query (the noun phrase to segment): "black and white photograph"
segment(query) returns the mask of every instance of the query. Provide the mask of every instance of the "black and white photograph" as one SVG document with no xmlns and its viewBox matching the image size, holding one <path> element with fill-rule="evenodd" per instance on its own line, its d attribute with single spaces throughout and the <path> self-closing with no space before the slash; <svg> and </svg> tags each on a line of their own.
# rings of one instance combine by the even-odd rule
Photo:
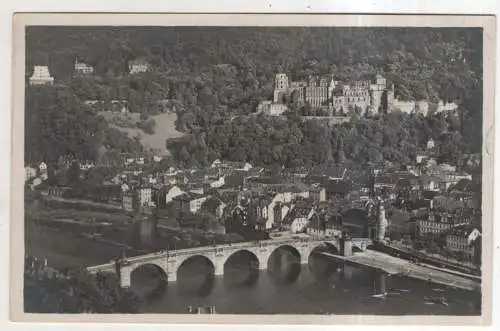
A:
<svg viewBox="0 0 500 331">
<path fill-rule="evenodd" d="M 480 26 L 424 26 L 286 25 L 239 24 L 236 16 L 229 25 L 213 23 L 205 25 L 142 24 L 37 24 L 23 26 L 21 77 L 21 159 L 24 167 L 19 230 L 20 250 L 15 257 L 22 266 L 22 313 L 27 314 L 82 314 L 285 315 L 456 316 L 481 317 L 484 312 L 484 284 L 491 262 L 483 257 L 490 246 L 492 216 L 485 213 L 483 205 L 494 201 L 483 193 L 492 183 L 483 173 L 492 163 L 492 154 L 485 155 L 485 127 L 493 125 L 492 97 L 484 98 L 484 29 Z M 484 123 L 487 103 L 489 123 Z"/>
</svg>

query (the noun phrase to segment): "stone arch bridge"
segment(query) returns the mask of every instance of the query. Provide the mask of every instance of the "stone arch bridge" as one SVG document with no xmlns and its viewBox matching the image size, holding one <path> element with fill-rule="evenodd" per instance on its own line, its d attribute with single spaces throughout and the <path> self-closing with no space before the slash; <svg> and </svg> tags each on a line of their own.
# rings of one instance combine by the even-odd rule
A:
<svg viewBox="0 0 500 331">
<path fill-rule="evenodd" d="M 258 269 L 267 269 L 268 263 L 271 256 L 277 249 L 282 248 L 287 249 L 300 258 L 301 264 L 307 264 L 311 253 L 315 249 L 322 246 L 326 246 L 332 251 L 344 255 L 351 255 L 353 250 L 365 251 L 368 246 L 372 244 L 372 240 L 363 238 L 353 238 L 345 242 L 341 239 L 337 238 L 320 239 L 304 237 L 299 238 L 278 238 L 270 240 L 237 243 L 231 244 L 208 246 L 184 249 L 158 252 L 124 259 L 118 266 L 115 262 L 89 267 L 87 270 L 92 273 L 103 272 L 119 273 L 120 282 L 122 287 L 131 287 L 131 275 L 134 270 L 144 265 L 154 265 L 160 268 L 166 274 L 168 283 L 177 281 L 177 273 L 181 266 L 189 259 L 196 256 L 202 256 L 209 260 L 212 264 L 215 275 L 224 275 L 224 266 L 227 261 L 233 254 L 244 251 L 248 252 L 254 256 L 258 262 Z"/>
</svg>

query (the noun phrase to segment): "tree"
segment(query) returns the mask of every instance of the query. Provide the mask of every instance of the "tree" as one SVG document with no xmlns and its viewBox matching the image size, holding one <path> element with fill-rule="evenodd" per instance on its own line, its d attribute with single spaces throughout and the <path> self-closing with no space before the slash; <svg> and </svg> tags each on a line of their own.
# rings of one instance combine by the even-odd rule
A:
<svg viewBox="0 0 500 331">
<path fill-rule="evenodd" d="M 46 268 L 33 258 L 28 257 L 25 262 L 24 285 L 24 310 L 28 313 L 136 313 L 138 300 L 137 296 L 127 289 L 121 288 L 117 277 L 111 274 L 100 274 L 92 275 L 83 269 L 71 271 L 65 274 Z"/>
<path fill-rule="evenodd" d="M 346 159 L 344 149 L 344 143 L 342 138 L 339 138 L 337 145 L 338 150 L 337 159 L 338 163 L 341 163 L 345 162 Z"/>
<path fill-rule="evenodd" d="M 80 181 L 80 176 L 81 172 L 79 163 L 75 161 L 76 162 L 73 162 L 69 168 L 66 173 L 67 180 L 71 185 L 75 185 L 76 183 Z"/>
</svg>

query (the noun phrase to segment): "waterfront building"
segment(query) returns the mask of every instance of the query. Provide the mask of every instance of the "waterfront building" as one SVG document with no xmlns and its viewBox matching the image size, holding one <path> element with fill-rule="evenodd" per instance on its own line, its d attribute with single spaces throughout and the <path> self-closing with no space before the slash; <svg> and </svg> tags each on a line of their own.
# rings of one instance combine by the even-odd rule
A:
<svg viewBox="0 0 500 331">
<path fill-rule="evenodd" d="M 291 209 L 281 223 L 280 228 L 284 229 L 288 231 L 293 234 L 298 233 L 304 232 L 312 218 L 316 215 L 315 209 L 310 206 L 304 205 L 292 205 Z"/>
<path fill-rule="evenodd" d="M 137 192 L 140 205 L 145 207 L 150 206 L 151 206 L 152 202 L 152 188 L 148 186 L 142 186 L 137 189 Z"/>
<path fill-rule="evenodd" d="M 123 192 L 122 197 L 122 207 L 124 211 L 129 212 L 134 212 L 135 208 L 136 199 L 136 195 L 135 192 L 125 191 L 127 192 Z"/>
<path fill-rule="evenodd" d="M 331 238 L 334 237 L 340 237 L 342 233 L 342 216 L 337 213 L 328 213 L 324 211 L 319 211 L 313 216 L 307 226 L 307 233 L 314 236 L 327 237 Z"/>
<path fill-rule="evenodd" d="M 446 236 L 446 248 L 453 253 L 461 255 L 464 261 L 470 262 L 474 262 L 479 265 L 481 258 L 481 233 L 479 229 L 468 226 L 461 226 L 451 230 Z"/>
</svg>

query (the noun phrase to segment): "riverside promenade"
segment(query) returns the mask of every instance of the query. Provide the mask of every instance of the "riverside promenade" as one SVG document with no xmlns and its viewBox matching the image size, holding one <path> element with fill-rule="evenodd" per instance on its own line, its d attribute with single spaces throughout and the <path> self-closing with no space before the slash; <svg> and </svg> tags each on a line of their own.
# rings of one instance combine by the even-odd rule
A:
<svg viewBox="0 0 500 331">
<path fill-rule="evenodd" d="M 369 250 L 364 252 L 360 252 L 348 257 L 341 256 L 325 252 L 319 253 L 335 261 L 360 267 L 368 268 L 387 273 L 390 275 L 399 275 L 427 281 L 434 283 L 458 288 L 473 291 L 478 291 L 482 288 L 480 281 L 467 278 L 440 268 L 431 268 L 427 266 L 413 263 L 407 260 L 395 257 L 380 252 Z"/>
</svg>

